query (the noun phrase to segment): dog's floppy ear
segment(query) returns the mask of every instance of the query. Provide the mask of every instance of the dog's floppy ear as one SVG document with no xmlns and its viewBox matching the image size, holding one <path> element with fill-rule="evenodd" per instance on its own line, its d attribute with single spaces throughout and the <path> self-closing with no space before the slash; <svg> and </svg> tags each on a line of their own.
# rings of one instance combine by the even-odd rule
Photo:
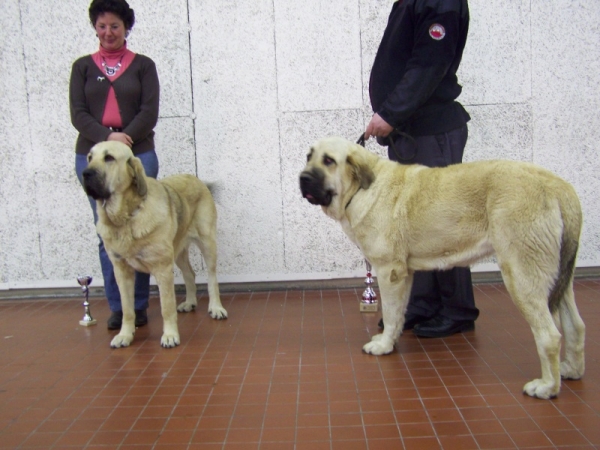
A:
<svg viewBox="0 0 600 450">
<path fill-rule="evenodd" d="M 132 169 L 133 173 L 133 181 L 136 186 L 138 195 L 145 197 L 147 193 L 147 185 L 145 179 L 145 171 L 140 159 L 136 157 L 131 157 L 128 161 L 128 166 Z"/>
<path fill-rule="evenodd" d="M 351 168 L 352 176 L 359 182 L 361 189 L 368 189 L 375 179 L 375 175 L 369 163 L 368 157 L 370 154 L 362 147 L 356 145 L 349 153 L 347 157 L 347 162 Z"/>
</svg>

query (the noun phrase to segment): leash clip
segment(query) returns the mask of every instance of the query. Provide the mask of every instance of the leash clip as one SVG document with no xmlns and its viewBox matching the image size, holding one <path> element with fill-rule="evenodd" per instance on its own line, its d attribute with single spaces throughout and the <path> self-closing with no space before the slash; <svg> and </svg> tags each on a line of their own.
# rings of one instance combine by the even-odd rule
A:
<svg viewBox="0 0 600 450">
<path fill-rule="evenodd" d="M 364 133 L 362 133 L 356 142 L 358 144 L 364 147 L 365 147 L 365 140 Z"/>
</svg>

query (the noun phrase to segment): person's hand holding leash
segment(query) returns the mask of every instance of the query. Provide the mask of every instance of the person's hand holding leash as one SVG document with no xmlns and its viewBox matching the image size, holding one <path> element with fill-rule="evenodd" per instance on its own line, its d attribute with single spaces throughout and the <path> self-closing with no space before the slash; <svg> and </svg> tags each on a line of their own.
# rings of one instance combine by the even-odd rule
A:
<svg viewBox="0 0 600 450">
<path fill-rule="evenodd" d="M 365 131 L 364 136 L 365 140 L 368 140 L 371 136 L 380 137 L 385 137 L 389 135 L 393 131 L 393 127 L 384 120 L 376 113 L 375 113 L 372 118 Z"/>
</svg>

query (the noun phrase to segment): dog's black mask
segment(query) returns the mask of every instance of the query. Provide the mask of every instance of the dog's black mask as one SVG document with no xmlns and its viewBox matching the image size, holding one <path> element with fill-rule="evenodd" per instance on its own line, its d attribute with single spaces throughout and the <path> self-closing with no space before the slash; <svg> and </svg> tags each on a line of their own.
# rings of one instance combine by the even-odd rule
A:
<svg viewBox="0 0 600 450">
<path fill-rule="evenodd" d="M 87 195 L 91 196 L 94 200 L 105 200 L 110 198 L 110 192 L 106 189 L 103 177 L 94 169 L 86 168 L 82 174 L 83 182 L 83 186 L 85 191 Z"/>
<path fill-rule="evenodd" d="M 312 204 L 316 205 L 329 206 L 331 203 L 333 195 L 333 191 L 324 189 L 324 175 L 322 171 L 318 169 L 314 169 L 311 171 L 305 171 L 300 174 L 300 189 L 304 198 L 305 198 Z"/>
</svg>

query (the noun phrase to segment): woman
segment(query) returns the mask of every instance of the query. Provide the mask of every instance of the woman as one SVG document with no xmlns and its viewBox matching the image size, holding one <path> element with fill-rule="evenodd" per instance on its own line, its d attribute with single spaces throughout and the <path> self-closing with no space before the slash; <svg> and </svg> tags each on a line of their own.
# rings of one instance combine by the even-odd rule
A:
<svg viewBox="0 0 600 450">
<path fill-rule="evenodd" d="M 136 157 L 141 159 L 147 175 L 156 178 L 159 166 L 154 144 L 154 128 L 157 122 L 159 106 L 159 80 L 154 62 L 146 56 L 134 53 L 128 49 L 126 40 L 135 22 L 134 12 L 125 0 L 93 0 L 89 8 L 89 18 L 99 40 L 99 52 L 84 56 L 75 61 L 72 68 L 69 91 L 71 122 L 79 133 L 76 143 L 76 173 L 81 184 L 82 173 L 87 164 L 87 153 L 97 142 L 114 140 L 129 145 Z M 111 263 L 101 240 L 99 246 L 100 261 L 104 280 L 105 293 L 112 313 L 108 320 L 108 329 L 120 329 L 122 321 L 121 299 Z M 149 293 L 149 274 L 136 273 L 135 290 L 135 326 L 146 325 Z M 93 212 L 97 223 L 96 202 L 88 196 Z"/>
</svg>

